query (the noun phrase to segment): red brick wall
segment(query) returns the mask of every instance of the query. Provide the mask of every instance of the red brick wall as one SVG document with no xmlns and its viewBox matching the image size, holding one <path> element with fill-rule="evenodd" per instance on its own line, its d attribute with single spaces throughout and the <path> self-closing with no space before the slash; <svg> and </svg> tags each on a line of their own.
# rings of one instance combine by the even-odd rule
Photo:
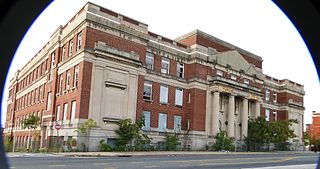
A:
<svg viewBox="0 0 320 169">
<path fill-rule="evenodd" d="M 211 75 L 212 73 L 212 68 L 196 63 L 192 63 L 194 64 L 185 64 L 185 77 L 187 80 L 192 78 L 196 78 L 194 77 L 205 80 L 207 79 L 207 75 Z"/>
<path fill-rule="evenodd" d="M 288 100 L 291 99 L 296 102 L 302 102 L 303 104 L 303 97 L 300 97 L 300 96 L 285 92 L 279 92 L 277 96 L 278 98 L 277 97 L 277 102 L 283 104 L 288 103 Z"/>
<path fill-rule="evenodd" d="M 90 93 L 91 85 L 92 67 L 92 63 L 87 62 L 83 62 L 83 66 L 82 70 L 83 74 L 80 73 L 79 80 L 80 83 L 79 84 L 81 92 L 81 105 L 79 117 L 82 118 L 88 118 L 89 109 Z"/>
<path fill-rule="evenodd" d="M 191 113 L 187 115 L 189 116 L 191 121 L 190 128 L 192 130 L 201 131 L 205 131 L 205 122 L 206 104 L 206 92 L 205 90 L 195 89 L 190 89 L 189 92 L 191 95 L 191 100 L 188 112 L 189 113 Z"/>
<path fill-rule="evenodd" d="M 284 110 L 280 111 L 277 112 L 278 120 L 288 120 L 288 112 Z"/>
</svg>

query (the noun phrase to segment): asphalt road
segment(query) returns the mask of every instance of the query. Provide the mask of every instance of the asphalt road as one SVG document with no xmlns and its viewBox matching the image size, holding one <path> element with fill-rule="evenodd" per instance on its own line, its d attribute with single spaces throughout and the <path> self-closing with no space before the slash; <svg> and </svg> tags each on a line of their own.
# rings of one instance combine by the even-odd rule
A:
<svg viewBox="0 0 320 169">
<path fill-rule="evenodd" d="M 311 166 L 305 164 L 316 164 L 319 154 L 313 153 L 299 153 L 295 154 L 291 153 L 275 153 L 271 154 L 229 154 L 207 155 L 187 155 L 165 156 L 146 156 L 124 157 L 66 157 L 57 155 L 39 154 L 10 154 L 8 160 L 12 169 L 139 169 L 162 168 L 171 169 L 186 168 L 190 169 L 209 168 L 229 169 L 240 168 L 248 168 L 272 166 L 282 166 L 278 168 L 284 168 L 283 166 L 292 165 Z M 302 167 L 293 167 L 297 169 Z M 316 165 L 312 165 L 314 169 Z"/>
</svg>

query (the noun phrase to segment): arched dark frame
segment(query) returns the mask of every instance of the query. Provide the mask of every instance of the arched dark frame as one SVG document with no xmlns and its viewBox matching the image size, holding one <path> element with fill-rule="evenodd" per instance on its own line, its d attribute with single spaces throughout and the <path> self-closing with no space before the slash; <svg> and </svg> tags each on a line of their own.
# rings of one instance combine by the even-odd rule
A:
<svg viewBox="0 0 320 169">
<path fill-rule="evenodd" d="M 35 2 L 30 0 L 0 0 L 0 33 L 1 37 L 0 44 L 0 55 L 1 59 L 0 64 L 0 70 L 1 92 L 2 92 L 5 82 L 8 69 L 15 51 L 24 35 L 33 22 L 51 1 L 52 0 L 43 0 Z M 278 6 L 288 17 L 293 23 L 303 38 L 313 58 L 319 77 L 319 69 L 320 71 L 319 62 L 320 50 L 319 46 L 320 42 L 320 28 L 319 23 L 320 19 L 319 6 L 316 6 L 314 2 L 310 0 L 291 0 L 287 1 L 279 0 L 273 0 Z M 3 149 L 2 139 L 0 139 L 0 169 L 6 169 L 8 167 Z M 2 101 L 2 94 L 0 98 Z"/>
</svg>

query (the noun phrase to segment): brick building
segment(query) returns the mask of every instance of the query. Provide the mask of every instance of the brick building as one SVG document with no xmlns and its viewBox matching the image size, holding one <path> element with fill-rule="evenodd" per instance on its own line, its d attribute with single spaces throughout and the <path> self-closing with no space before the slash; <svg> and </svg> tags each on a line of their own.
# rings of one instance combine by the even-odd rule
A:
<svg viewBox="0 0 320 169">
<path fill-rule="evenodd" d="M 310 140 L 313 144 L 316 140 L 319 140 L 320 138 L 320 112 L 317 112 L 313 111 L 312 114 L 312 124 L 307 124 L 306 130 L 309 135 Z"/>
<path fill-rule="evenodd" d="M 247 135 L 248 119 L 263 116 L 268 120 L 281 120 L 293 118 L 298 120 L 299 124 L 293 126 L 297 139 L 290 142 L 302 143 L 303 114 L 304 110 L 303 103 L 304 90 L 302 85 L 286 79 L 280 80 L 265 75 L 262 71 L 262 58 L 247 51 L 212 36 L 202 31 L 196 30 L 172 40 L 152 32 L 148 31 L 148 25 L 91 3 L 87 3 L 65 26 L 60 26 L 52 35 L 48 43 L 11 79 L 5 128 L 5 134 L 12 136 L 15 146 L 24 146 L 29 138 L 28 130 L 21 128 L 22 120 L 32 114 L 37 115 L 41 118 L 41 125 L 32 132 L 38 132 L 38 135 L 30 135 L 30 140 L 40 140 L 40 147 L 47 147 L 50 139 L 58 137 L 66 141 L 71 139 L 75 140 L 77 146 L 84 142 L 83 137 L 76 131 L 86 119 L 91 118 L 97 122 L 97 127 L 91 130 L 89 140 L 89 150 L 97 150 L 98 142 L 104 138 L 108 144 L 113 144 L 116 138 L 114 130 L 117 126 L 116 121 L 126 118 L 130 118 L 134 121 L 144 113 L 146 125 L 142 130 L 151 137 L 153 143 L 163 144 L 163 132 L 179 132 L 183 134 L 188 133 L 188 140 L 181 139 L 181 143 L 189 146 L 193 149 L 201 149 L 213 142 L 213 136 L 220 130 L 227 131 L 228 136 L 240 140 Z M 57 132 L 54 127 L 57 122 L 63 127 Z"/>
</svg>

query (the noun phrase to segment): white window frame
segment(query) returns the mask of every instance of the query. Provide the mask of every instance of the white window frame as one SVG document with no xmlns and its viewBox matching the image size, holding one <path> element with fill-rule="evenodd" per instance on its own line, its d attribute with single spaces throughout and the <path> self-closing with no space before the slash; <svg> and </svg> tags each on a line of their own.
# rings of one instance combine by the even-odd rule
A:
<svg viewBox="0 0 320 169">
<path fill-rule="evenodd" d="M 146 100 L 150 100 L 151 102 L 152 98 L 152 82 L 150 81 L 145 81 L 144 84 L 143 99 Z M 147 93 L 145 89 L 147 88 L 145 87 L 150 87 L 150 94 Z"/>
<path fill-rule="evenodd" d="M 75 100 L 71 102 L 71 118 L 69 119 L 74 120 L 75 119 L 76 109 L 76 100 Z"/>
<path fill-rule="evenodd" d="M 164 104 L 168 103 L 168 85 L 161 84 L 160 87 L 160 103 L 166 103 Z"/>
<path fill-rule="evenodd" d="M 169 74 L 170 66 L 170 60 L 168 58 L 162 57 L 161 64 L 161 73 L 165 74 Z M 168 65 L 166 70 L 165 65 Z"/>
<path fill-rule="evenodd" d="M 77 36 L 77 48 L 75 49 L 79 50 L 81 48 L 82 44 L 82 32 L 80 32 Z"/>
<path fill-rule="evenodd" d="M 52 52 L 51 57 L 51 68 L 52 70 L 55 64 L 55 52 Z"/>
<path fill-rule="evenodd" d="M 60 105 L 57 106 L 56 120 L 56 121 L 60 121 L 60 117 L 61 109 Z"/>
<path fill-rule="evenodd" d="M 68 107 L 68 103 L 64 103 L 63 110 L 63 119 L 61 120 L 66 121 L 67 119 Z"/>
<path fill-rule="evenodd" d="M 65 46 L 63 46 L 62 51 L 61 63 L 62 61 L 63 63 L 65 56 L 65 50 L 66 52 Z"/>
<path fill-rule="evenodd" d="M 184 64 L 179 62 L 177 62 L 177 77 L 182 78 L 184 78 Z"/>
<path fill-rule="evenodd" d="M 250 83 L 249 79 L 244 79 L 244 84 L 245 84 L 249 85 Z"/>
<path fill-rule="evenodd" d="M 270 121 L 270 109 L 266 108 L 268 109 L 265 109 L 265 117 L 266 121 Z"/>
<path fill-rule="evenodd" d="M 146 131 L 150 131 L 151 127 L 150 126 L 151 120 L 150 122 L 151 118 L 151 112 L 149 111 L 143 111 L 143 115 L 145 119 L 144 122 L 145 122 L 143 127 L 141 128 Z"/>
<path fill-rule="evenodd" d="M 273 102 L 276 103 L 277 103 L 277 93 L 273 93 Z"/>
<path fill-rule="evenodd" d="M 69 48 L 68 55 L 71 56 L 73 52 L 73 40 L 70 40 L 69 43 Z"/>
<path fill-rule="evenodd" d="M 277 112 L 275 111 L 273 111 L 273 115 L 274 119 L 272 120 L 277 121 Z"/>
<path fill-rule="evenodd" d="M 147 69 L 152 70 L 154 69 L 154 54 L 147 52 L 146 57 L 146 65 Z M 148 60 L 152 60 L 152 62 L 148 62 Z"/>
<path fill-rule="evenodd" d="M 68 69 L 66 76 L 66 90 L 69 90 L 70 88 L 70 72 Z"/>
<path fill-rule="evenodd" d="M 159 113 L 158 122 L 158 128 L 159 132 L 165 132 L 167 128 L 167 114 L 163 113 Z"/>
<path fill-rule="evenodd" d="M 270 100 L 270 92 L 271 91 L 267 90 L 265 92 L 265 100 L 268 101 Z"/>
<path fill-rule="evenodd" d="M 230 79 L 231 77 L 231 79 L 236 81 L 237 80 L 237 76 L 235 74 L 231 74 Z"/>
<path fill-rule="evenodd" d="M 176 88 L 175 93 L 175 105 L 180 106 L 184 105 L 183 104 L 183 89 L 181 88 Z"/>
<path fill-rule="evenodd" d="M 47 106 L 46 110 L 49 111 L 51 108 L 52 100 L 52 96 L 51 92 L 48 92 L 47 99 Z"/>
<path fill-rule="evenodd" d="M 221 76 L 223 76 L 223 71 L 219 70 L 216 70 L 216 75 Z"/>
<path fill-rule="evenodd" d="M 73 86 L 76 88 L 78 88 L 79 78 L 79 66 L 76 66 L 75 68 L 74 77 Z"/>
<path fill-rule="evenodd" d="M 181 129 L 182 117 L 177 115 L 174 115 L 174 132 L 176 133 L 180 133 L 181 131 Z"/>
</svg>

